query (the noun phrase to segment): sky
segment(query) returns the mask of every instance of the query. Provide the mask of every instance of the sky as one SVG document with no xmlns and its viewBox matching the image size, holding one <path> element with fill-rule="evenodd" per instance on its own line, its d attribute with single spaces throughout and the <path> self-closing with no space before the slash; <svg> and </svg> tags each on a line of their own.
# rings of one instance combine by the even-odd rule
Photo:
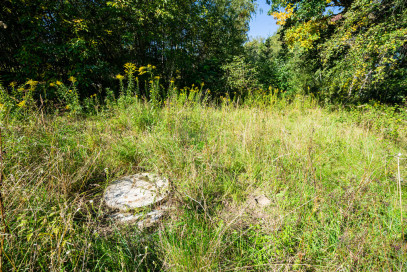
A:
<svg viewBox="0 0 407 272">
<path fill-rule="evenodd" d="M 270 8 L 270 6 L 266 4 L 266 0 L 258 0 L 257 2 L 258 4 L 257 13 L 255 14 L 250 22 L 249 38 L 251 39 L 259 37 L 263 37 L 266 38 L 274 34 L 277 30 L 279 26 L 276 24 L 276 20 L 271 16 L 267 15 Z"/>
</svg>

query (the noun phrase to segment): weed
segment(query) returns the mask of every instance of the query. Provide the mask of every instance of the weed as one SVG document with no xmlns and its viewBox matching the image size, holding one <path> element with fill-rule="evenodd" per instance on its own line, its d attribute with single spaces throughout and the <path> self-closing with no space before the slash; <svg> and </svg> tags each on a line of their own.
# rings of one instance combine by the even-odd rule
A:
<svg viewBox="0 0 407 272">
<path fill-rule="evenodd" d="M 354 270 L 359 271 L 404 270 L 407 249 L 403 239 L 405 211 L 405 160 L 398 161 L 393 155 L 406 152 L 404 148 L 405 128 L 401 110 L 391 113 L 398 116 L 398 135 L 389 137 L 384 124 L 377 124 L 372 116 L 379 114 L 375 109 L 331 110 L 319 106 L 313 97 L 285 97 L 275 90 L 265 91 L 245 100 L 226 97 L 218 104 L 207 101 L 208 93 L 203 86 L 179 89 L 172 86 L 164 107 L 158 77 L 148 100 L 137 97 L 137 80 L 129 84 L 130 71 L 147 74 L 153 67 L 134 69 L 129 66 L 121 84 L 125 89 L 116 100 L 110 91 L 103 106 L 97 97 L 77 107 L 76 95 L 64 92 L 60 101 L 73 106 L 63 114 L 42 114 L 36 108 L 26 109 L 30 114 L 13 114 L 17 102 L 2 88 L 1 104 L 14 103 L 3 116 L 8 115 L 4 143 L 7 158 L 3 164 L 3 198 L 11 235 L 4 236 L 3 270 L 52 271 L 58 270 L 75 271 L 225 271 L 242 270 L 267 271 L 280 269 L 310 271 Z M 157 226 L 141 231 L 134 226 L 119 225 L 109 219 L 102 200 L 103 190 L 109 182 L 120 176 L 143 171 L 159 172 L 172 180 L 174 210 Z M 250 203 L 252 196 L 259 193 L 271 200 L 263 208 Z M 74 89 L 75 82 L 71 79 L 71 88 L 55 84 L 60 91 Z"/>
</svg>

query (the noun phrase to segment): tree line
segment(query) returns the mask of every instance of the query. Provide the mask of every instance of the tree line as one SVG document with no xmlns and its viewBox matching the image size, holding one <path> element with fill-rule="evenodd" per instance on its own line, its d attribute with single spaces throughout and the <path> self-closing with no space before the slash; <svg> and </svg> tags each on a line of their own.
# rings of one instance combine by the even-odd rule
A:
<svg viewBox="0 0 407 272">
<path fill-rule="evenodd" d="M 115 76 L 123 70 L 123 65 L 130 62 L 138 66 L 150 64 L 156 67 L 156 73 L 162 77 L 164 83 L 176 78 L 178 85 L 187 85 L 203 82 L 214 89 L 221 89 L 221 66 L 224 61 L 241 52 L 247 35 L 249 19 L 254 9 L 254 0 L 156 0 L 152 1 L 138 0 L 57 0 L 6 0 L 0 9 L 0 19 L 8 27 L 0 29 L 0 71 L 3 82 L 34 80 L 41 82 L 65 79 L 73 75 L 77 80 L 82 93 L 93 93 L 95 88 L 111 86 Z"/>
<path fill-rule="evenodd" d="M 214 94 L 247 95 L 256 90 L 279 90 L 285 94 L 312 94 L 327 102 L 359 103 L 373 99 L 391 103 L 401 103 L 407 94 L 407 12 L 405 0 L 283 0 L 267 1 L 270 6 L 269 14 L 277 19 L 280 29 L 273 37 L 248 41 L 249 20 L 255 11 L 256 0 L 111 0 L 5 0 L 0 10 L 0 79 L 5 86 L 12 81 L 23 82 L 31 79 L 43 82 L 67 79 L 73 75 L 77 80 L 81 95 L 86 95 L 114 85 L 115 76 L 123 71 L 123 64 L 132 63 L 136 66 L 151 65 L 158 68 L 153 72 L 161 78 L 161 85 L 173 82 L 180 86 L 204 83 Z"/>
<path fill-rule="evenodd" d="M 329 103 L 363 103 L 373 99 L 388 103 L 404 103 L 407 91 L 407 2 L 403 0 L 292 0 L 275 0 L 268 1 L 271 6 L 269 14 L 275 17 L 281 26 L 277 34 L 265 40 L 255 40 L 245 45 L 245 53 L 238 58 L 246 67 L 245 71 L 253 71 L 246 76 L 253 85 L 260 85 L 264 88 L 269 85 L 275 86 L 289 93 L 299 93 L 312 94 Z"/>
</svg>

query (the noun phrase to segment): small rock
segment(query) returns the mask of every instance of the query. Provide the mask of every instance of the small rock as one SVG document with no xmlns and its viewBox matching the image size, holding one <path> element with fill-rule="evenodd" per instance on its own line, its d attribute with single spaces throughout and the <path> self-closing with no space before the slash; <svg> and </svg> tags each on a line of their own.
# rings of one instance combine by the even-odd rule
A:
<svg viewBox="0 0 407 272">
<path fill-rule="evenodd" d="M 272 202 L 271 200 L 264 195 L 260 195 L 262 196 L 255 197 L 255 200 L 258 206 L 259 205 L 261 207 L 265 207 L 270 205 Z"/>
<path fill-rule="evenodd" d="M 261 209 L 266 207 L 272 204 L 272 201 L 267 197 L 263 194 L 261 195 L 252 195 L 248 197 L 248 207 L 251 209 L 256 209 L 261 208 Z"/>
</svg>

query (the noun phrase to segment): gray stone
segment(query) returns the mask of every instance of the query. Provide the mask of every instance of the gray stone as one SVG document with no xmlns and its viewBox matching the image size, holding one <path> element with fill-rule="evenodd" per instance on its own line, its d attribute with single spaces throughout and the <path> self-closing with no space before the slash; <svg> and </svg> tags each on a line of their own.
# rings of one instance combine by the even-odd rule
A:
<svg viewBox="0 0 407 272">
<path fill-rule="evenodd" d="M 143 227 L 147 224 L 151 224 L 156 222 L 163 217 L 165 213 L 164 209 L 160 210 L 153 210 L 150 212 L 146 213 L 142 213 L 142 212 L 134 214 L 130 213 L 116 213 L 110 216 L 110 218 L 117 221 L 121 223 L 132 223 L 138 221 L 138 223 L 139 227 Z"/>
<path fill-rule="evenodd" d="M 114 182 L 110 185 L 107 188 L 104 195 L 104 199 L 107 206 L 113 209 L 118 209 L 121 211 L 128 211 L 134 209 L 144 208 L 161 202 L 168 196 L 169 190 L 169 181 L 166 179 L 150 173 L 143 173 L 124 177 Z"/>
</svg>

